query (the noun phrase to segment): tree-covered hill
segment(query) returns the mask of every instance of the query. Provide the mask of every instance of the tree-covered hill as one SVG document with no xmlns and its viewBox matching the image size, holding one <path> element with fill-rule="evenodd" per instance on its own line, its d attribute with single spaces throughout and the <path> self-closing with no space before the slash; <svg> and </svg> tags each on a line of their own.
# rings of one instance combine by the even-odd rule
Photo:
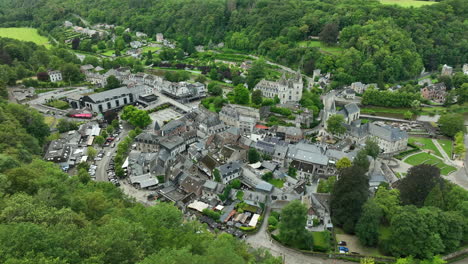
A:
<svg viewBox="0 0 468 264">
<path fill-rule="evenodd" d="M 90 181 L 89 175 L 70 176 L 62 172 L 59 167 L 52 163 L 40 160 L 39 156 L 44 139 L 48 132 L 40 114 L 26 107 L 1 101 L 0 108 L 0 263 L 9 264 L 103 264 L 140 263 L 144 264 L 167 263 L 207 264 L 212 263 L 259 263 L 278 264 L 282 262 L 272 257 L 267 253 L 251 249 L 244 243 L 227 234 L 215 235 L 207 231 L 207 227 L 197 222 L 184 220 L 182 213 L 173 205 L 164 203 L 151 207 L 147 207 L 135 202 L 110 183 Z"/>
<path fill-rule="evenodd" d="M 465 0 L 446 0 L 436 4 L 419 8 L 407 8 L 380 4 L 378 1 L 358 0 L 197 0 L 169 0 L 165 1 L 149 0 L 94 0 L 48 0 L 24 1 L 0 0 L 0 26 L 33 26 L 47 32 L 62 24 L 65 19 L 79 21 L 73 14 L 78 14 L 93 23 L 102 22 L 119 25 L 147 33 L 151 36 L 159 32 L 178 40 L 190 38 L 195 45 L 213 43 L 224 41 L 228 47 L 267 56 L 281 63 L 296 67 L 302 60 L 304 67 L 320 68 L 324 71 L 334 71 L 336 79 L 342 83 L 348 83 L 355 80 L 373 82 L 392 82 L 413 77 L 421 71 L 423 65 L 428 70 L 436 70 L 440 64 L 460 65 L 468 61 L 468 25 L 463 22 L 467 20 L 468 8 Z M 299 41 L 307 40 L 309 36 L 319 36 L 323 41 L 348 49 L 339 56 L 317 52 L 317 48 L 305 48 L 298 45 Z"/>
</svg>

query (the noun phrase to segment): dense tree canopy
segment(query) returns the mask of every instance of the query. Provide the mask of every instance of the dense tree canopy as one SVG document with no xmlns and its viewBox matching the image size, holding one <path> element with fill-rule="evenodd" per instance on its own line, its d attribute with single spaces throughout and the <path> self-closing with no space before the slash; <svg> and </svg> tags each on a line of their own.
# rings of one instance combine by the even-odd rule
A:
<svg viewBox="0 0 468 264">
<path fill-rule="evenodd" d="M 0 14 L 0 26 L 34 26 L 45 32 L 52 31 L 67 19 L 82 23 L 70 14 L 79 14 L 93 23 L 106 23 L 119 25 L 115 31 L 118 36 L 115 48 L 121 52 L 124 47 L 119 47 L 118 43 L 126 44 L 131 38 L 121 30 L 128 27 L 134 31 L 143 31 L 153 38 L 156 33 L 163 32 L 166 36 L 179 41 L 182 47 L 181 52 L 192 53 L 195 45 L 203 44 L 211 46 L 215 43 L 224 42 L 229 48 L 258 53 L 290 66 L 303 66 L 305 72 L 310 74 L 315 66 L 325 71 L 334 70 L 337 82 L 344 83 L 356 80 L 367 82 L 390 82 L 413 77 L 421 71 L 423 66 L 429 70 L 436 70 L 440 64 L 459 65 L 467 61 L 467 55 L 465 51 L 467 24 L 462 22 L 467 19 L 467 8 L 463 0 L 447 0 L 437 4 L 414 8 L 383 5 L 376 1 L 351 0 L 323 1 L 318 0 L 300 1 L 291 0 L 283 1 L 226 1 L 218 0 L 196 1 L 182 0 L 160 1 L 151 0 L 137 1 L 128 1 L 45 0 L 38 2 L 0 1 L 0 10 L 7 10 Z M 309 36 L 320 36 L 324 42 L 335 43 L 339 32 L 339 45 L 347 50 L 339 55 L 319 52 L 317 48 L 299 46 L 298 41 L 308 40 Z M 89 49 L 88 41 L 75 44 L 76 48 Z M 249 82 L 249 87 L 256 82 Z"/>
<path fill-rule="evenodd" d="M 347 168 L 341 170 L 338 178 L 333 189 L 330 204 L 332 220 L 335 225 L 343 227 L 346 232 L 351 233 L 355 232 L 355 226 L 361 215 L 363 204 L 367 201 L 369 184 L 367 176 L 365 174 L 365 170 L 355 165 L 354 166 Z"/>
</svg>

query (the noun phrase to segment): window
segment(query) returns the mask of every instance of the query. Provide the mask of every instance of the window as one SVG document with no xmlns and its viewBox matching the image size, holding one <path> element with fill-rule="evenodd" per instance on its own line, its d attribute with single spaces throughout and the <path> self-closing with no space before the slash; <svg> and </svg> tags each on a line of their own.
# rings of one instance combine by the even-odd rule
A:
<svg viewBox="0 0 468 264">
<path fill-rule="evenodd" d="M 120 103 L 119 100 L 115 100 L 116 107 L 119 107 Z"/>
<path fill-rule="evenodd" d="M 107 102 L 107 108 L 110 109 L 111 107 L 111 102 Z"/>
<path fill-rule="evenodd" d="M 125 106 L 127 103 L 128 105 L 128 101 L 127 98 L 123 98 Z"/>
</svg>

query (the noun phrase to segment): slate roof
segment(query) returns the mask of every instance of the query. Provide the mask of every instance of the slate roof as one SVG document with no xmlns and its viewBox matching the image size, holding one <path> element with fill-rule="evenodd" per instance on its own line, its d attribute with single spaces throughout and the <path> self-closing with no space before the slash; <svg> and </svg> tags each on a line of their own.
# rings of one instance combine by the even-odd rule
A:
<svg viewBox="0 0 468 264">
<path fill-rule="evenodd" d="M 235 161 L 234 162 L 230 162 L 222 165 L 218 167 L 218 169 L 222 177 L 231 175 L 232 174 L 240 170 L 242 166 L 241 162 Z"/>
<path fill-rule="evenodd" d="M 119 88 L 118 88 L 102 92 L 94 94 L 87 95 L 87 97 L 93 101 L 93 102 L 104 101 L 105 99 L 112 98 L 116 96 L 121 96 L 127 94 L 131 94 L 131 91 L 126 87 L 121 87 Z"/>
<path fill-rule="evenodd" d="M 184 139 L 182 137 L 176 136 L 175 137 L 171 137 L 166 139 L 162 141 L 161 141 L 160 145 L 165 148 L 169 150 L 172 150 L 178 146 L 184 143 Z"/>
<path fill-rule="evenodd" d="M 300 143 L 293 145 L 289 145 L 288 157 L 294 160 L 296 160 L 322 165 L 328 165 L 328 157 L 326 157 L 318 146 L 310 144 L 300 142 Z"/>
<path fill-rule="evenodd" d="M 355 113 L 358 113 L 360 110 L 356 103 L 352 103 L 345 105 L 344 108 L 348 114 L 349 115 L 351 115 Z"/>
<path fill-rule="evenodd" d="M 369 133 L 374 136 L 381 138 L 387 141 L 393 142 L 398 141 L 402 139 L 408 138 L 408 134 L 404 131 L 390 126 L 384 125 L 379 125 L 372 123 L 369 126 Z"/>
</svg>

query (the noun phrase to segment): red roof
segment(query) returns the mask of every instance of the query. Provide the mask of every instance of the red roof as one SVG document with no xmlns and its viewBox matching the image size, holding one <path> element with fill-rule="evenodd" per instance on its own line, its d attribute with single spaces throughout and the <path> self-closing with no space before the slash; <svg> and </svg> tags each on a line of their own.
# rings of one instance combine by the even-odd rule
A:
<svg viewBox="0 0 468 264">
<path fill-rule="evenodd" d="M 268 129 L 269 127 L 259 124 L 258 123 L 255 127 L 259 129 Z"/>
</svg>

